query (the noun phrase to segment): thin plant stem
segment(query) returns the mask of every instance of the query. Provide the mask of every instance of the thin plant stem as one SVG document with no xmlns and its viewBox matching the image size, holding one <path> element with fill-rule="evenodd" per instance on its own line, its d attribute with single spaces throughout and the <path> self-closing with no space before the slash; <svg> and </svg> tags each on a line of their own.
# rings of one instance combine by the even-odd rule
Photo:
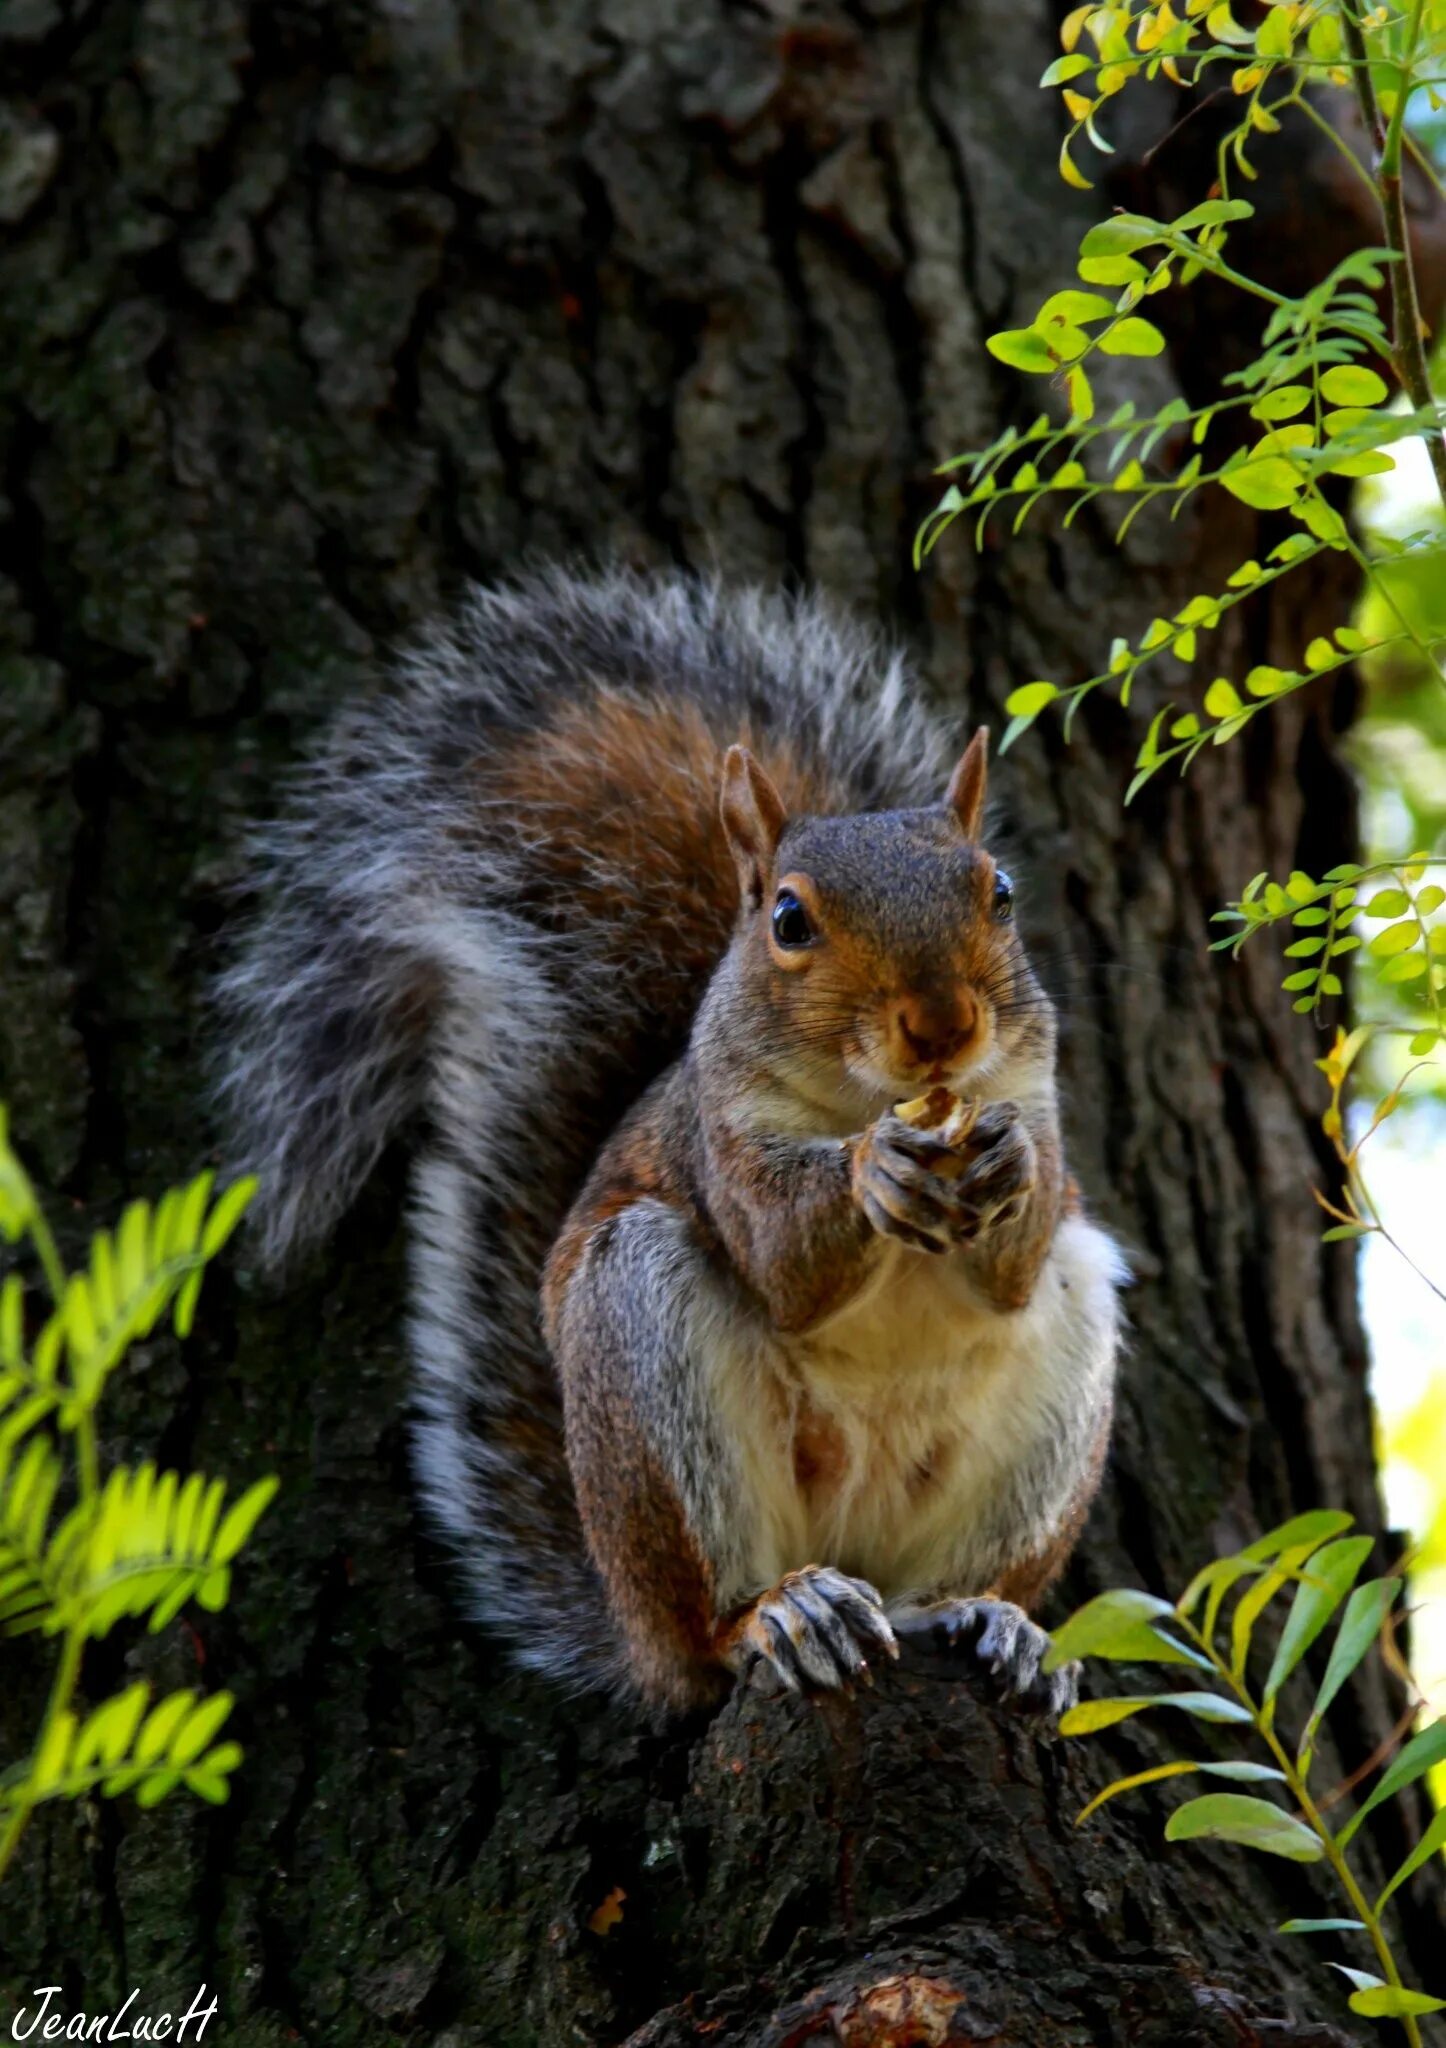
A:
<svg viewBox="0 0 1446 2048">
<path fill-rule="evenodd" d="M 1377 189 L 1375 179 L 1345 139 L 1320 112 L 1302 90 L 1288 103 L 1308 118 L 1348 161 L 1358 176 L 1375 195 Z"/>
<path fill-rule="evenodd" d="M 1404 1988 L 1397 1965 L 1379 1921 L 1311 1795 L 1299 1769 L 1256 1701 L 1215 1649 L 1214 1642 L 1177 1612 L 1175 1621 L 1209 1659 L 1214 1670 L 1250 1714 L 1254 1726 L 1271 1751 L 1291 1792 L 1370 1938 L 1387 1981 L 1395 1990 Z M 1415 2015 L 1398 2016 L 1412 2048 L 1421 2048 L 1421 2036 Z"/>
</svg>

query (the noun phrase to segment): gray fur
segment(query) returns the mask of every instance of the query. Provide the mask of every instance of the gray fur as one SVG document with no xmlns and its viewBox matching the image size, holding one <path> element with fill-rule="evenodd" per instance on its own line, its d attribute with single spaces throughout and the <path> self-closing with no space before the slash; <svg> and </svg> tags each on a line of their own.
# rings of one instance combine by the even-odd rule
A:
<svg viewBox="0 0 1446 2048">
<path fill-rule="evenodd" d="M 647 864 L 604 878 L 624 902 L 623 924 L 560 935 L 529 922 L 516 908 L 529 875 L 527 835 L 511 817 L 480 818 L 467 771 L 500 734 L 535 728 L 557 702 L 601 684 L 647 695 L 686 694 L 726 742 L 746 720 L 834 770 L 857 809 L 913 808 L 936 800 L 957 751 L 957 737 L 921 707 L 899 654 L 821 606 L 678 575 L 581 577 L 557 570 L 475 594 L 398 663 L 390 692 L 346 714 L 295 781 L 283 816 L 255 835 L 256 901 L 219 991 L 231 1164 L 260 1176 L 256 1215 L 265 1259 L 275 1267 L 327 1236 L 390 1141 L 414 1132 L 411 1343 L 419 1380 L 414 1460 L 425 1503 L 461 1563 L 473 1613 L 515 1635 L 522 1658 L 573 1683 L 618 1683 L 621 1664 L 600 1586 L 581 1538 L 562 1441 L 560 1396 L 539 1327 L 537 1284 L 545 1254 L 600 1138 L 676 1047 L 676 1019 L 639 1053 L 636 1017 L 658 963 L 648 947 L 670 906 L 649 900 Z M 516 1413 L 543 1419 L 548 1449 L 524 1468 L 500 1444 Z"/>
</svg>

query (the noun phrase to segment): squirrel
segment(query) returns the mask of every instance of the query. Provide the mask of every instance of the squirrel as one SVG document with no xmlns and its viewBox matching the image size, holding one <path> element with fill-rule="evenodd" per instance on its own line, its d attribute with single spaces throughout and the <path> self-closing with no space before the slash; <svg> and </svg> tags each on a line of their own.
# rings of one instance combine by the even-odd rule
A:
<svg viewBox="0 0 1446 2048">
<path fill-rule="evenodd" d="M 414 1471 L 425 1507 L 457 1559 L 472 1616 L 508 1634 L 521 1661 L 575 1687 L 612 1688 L 666 1714 L 708 1704 L 741 1677 L 776 1692 L 847 1686 L 896 1655 L 901 1633 L 926 1632 L 1034 1712 L 1057 1712 L 1075 1697 L 1073 1671 L 1042 1672 L 1049 1637 L 1027 1616 L 1066 1562 L 1099 1481 L 1110 1427 L 1124 1262 L 1065 1176 L 1056 1091 L 1055 1016 L 1018 936 L 1012 880 L 984 842 L 987 731 L 957 751 L 894 651 L 814 598 L 767 595 L 685 575 L 550 571 L 478 592 L 399 660 L 390 689 L 345 713 L 254 848 L 255 901 L 220 986 L 224 1094 L 239 1163 L 258 1174 L 261 1251 L 274 1266 L 326 1236 L 394 1136 L 415 1130 L 409 1224 Z"/>
</svg>

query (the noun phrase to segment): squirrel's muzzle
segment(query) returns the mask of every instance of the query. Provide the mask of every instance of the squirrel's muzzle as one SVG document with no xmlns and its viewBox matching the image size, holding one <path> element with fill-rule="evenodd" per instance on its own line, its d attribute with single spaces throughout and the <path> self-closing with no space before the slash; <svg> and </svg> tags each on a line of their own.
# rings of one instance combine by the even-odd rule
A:
<svg viewBox="0 0 1446 2048">
<path fill-rule="evenodd" d="M 980 1007 L 973 991 L 964 986 L 944 993 L 908 994 L 898 1000 L 893 1020 L 903 1064 L 928 1069 L 946 1065 L 971 1047 L 981 1034 Z"/>
</svg>

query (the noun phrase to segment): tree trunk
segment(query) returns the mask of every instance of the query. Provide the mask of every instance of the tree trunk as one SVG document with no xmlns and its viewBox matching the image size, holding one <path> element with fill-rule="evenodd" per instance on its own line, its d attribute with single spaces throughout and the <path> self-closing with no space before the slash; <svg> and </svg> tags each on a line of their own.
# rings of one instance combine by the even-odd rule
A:
<svg viewBox="0 0 1446 2048">
<path fill-rule="evenodd" d="M 1103 520 L 969 545 L 956 529 L 919 577 L 909 551 L 939 461 L 1038 408 L 982 344 L 1072 277 L 1077 234 L 1106 200 L 1059 184 L 1050 7 L 948 0 L 415 0 L 11 0 L 0 16 L 0 444 L 6 460 L 0 622 L 0 1083 L 71 1252 L 122 1203 L 206 1162 L 203 1003 L 242 831 L 330 710 L 370 684 L 377 656 L 467 579 L 575 550 L 817 583 L 903 627 L 963 732 L 1030 676 L 1083 677 L 1108 648 L 1281 536 L 1224 500 L 1114 545 Z M 1317 1952 L 1269 1934 L 1285 1913 L 1339 1910 L 1315 1873 L 1236 1852 L 1160 1843 L 1168 1798 L 1121 1804 L 1076 1835 L 1073 1816 L 1108 1767 L 1168 1753 L 1136 1722 L 1109 1748 L 1038 1739 L 922 1653 L 855 1700 L 729 1703 L 711 1722 L 658 1734 L 515 1674 L 452 1614 L 405 1480 L 399 1160 L 305 1280 L 280 1297 L 236 1264 L 207 1283 L 195 1339 L 145 1344 L 109 1394 L 108 1452 L 283 1482 L 222 1615 L 100 1645 L 85 1671 L 94 1698 L 131 1675 L 233 1686 L 247 1756 L 229 1807 L 56 1809 L 34 1825 L 3 1906 L 3 1982 L 63 1985 L 66 2010 L 182 2010 L 204 1978 L 223 2043 L 667 2044 L 1225 2044 L 1372 2041 Z M 1111 1470 L 1068 1591 L 1133 1580 L 1172 1589 L 1206 1556 L 1309 1504 L 1338 1504 L 1380 1529 L 1351 1251 L 1320 1246 L 1310 1184 L 1329 1179 L 1312 1042 L 1262 944 L 1238 966 L 1206 954 L 1210 913 L 1258 869 L 1320 868 L 1352 850 L 1352 792 L 1336 743 L 1349 703 L 1325 687 L 1287 701 L 1191 775 L 1120 807 L 1138 726 L 1102 701 L 1071 748 L 1042 727 L 1006 765 L 1035 937 L 1063 1010 L 1072 1161 L 1093 1205 L 1130 1246 L 1138 1281 Z M 1205 673 L 1294 656 L 1350 602 L 1350 564 L 1332 559 L 1231 615 Z M 1116 366 L 1117 390 L 1189 388 L 1250 347 L 1240 299 L 1154 364 Z M 42 1645 L 6 1649 L 0 1756 L 22 1751 L 48 1674 Z M 1381 1739 L 1397 1708 L 1374 1678 L 1345 1698 L 1334 1735 L 1347 1768 Z M 1267 178 L 1252 263 L 1284 262 L 1301 240 Z M 1442 1936 L 1436 1906 L 1412 1893 L 1400 1903 L 1419 1966 Z M 1355 232 L 1317 192 L 1308 216 L 1317 246 Z M 1378 1833 L 1399 1854 L 1411 1819 L 1386 1814 Z"/>
</svg>

